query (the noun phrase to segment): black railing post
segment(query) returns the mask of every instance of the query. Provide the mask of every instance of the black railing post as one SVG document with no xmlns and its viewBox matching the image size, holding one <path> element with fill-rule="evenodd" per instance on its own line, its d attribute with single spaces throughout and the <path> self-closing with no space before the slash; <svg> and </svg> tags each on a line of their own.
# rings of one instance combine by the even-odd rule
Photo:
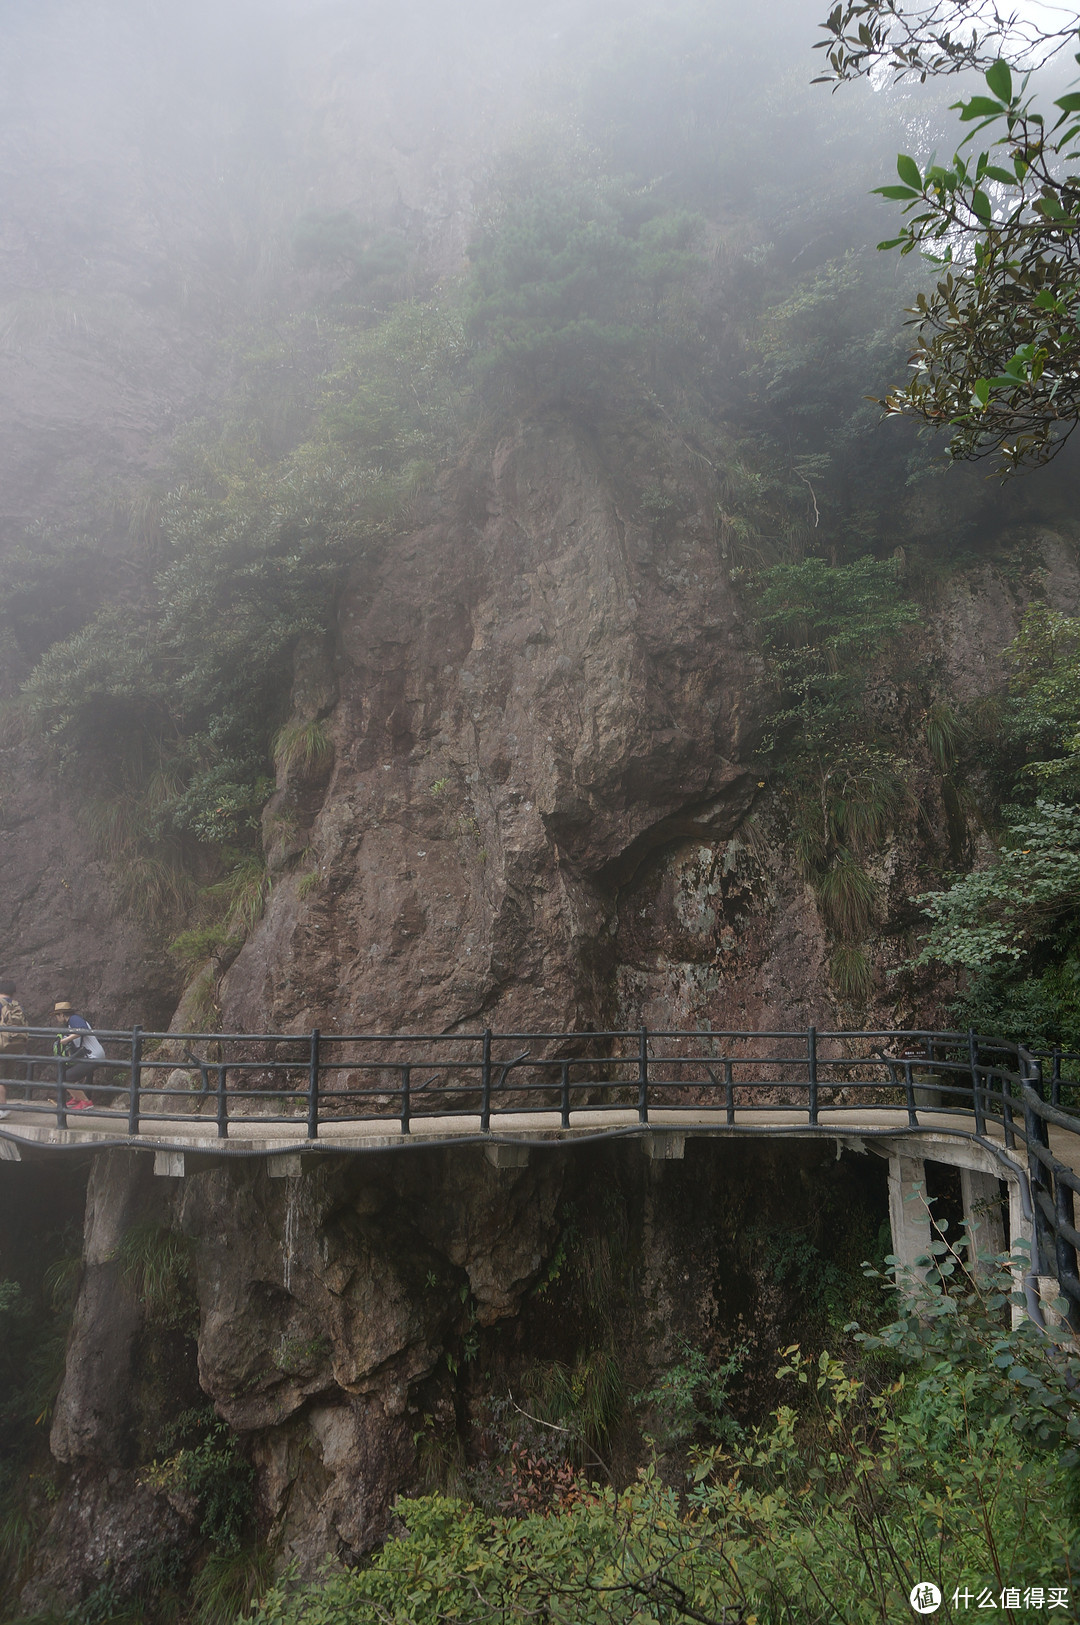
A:
<svg viewBox="0 0 1080 1625">
<path fill-rule="evenodd" d="M 312 1030 L 310 1038 L 309 1065 L 307 1136 L 310 1141 L 318 1138 L 320 1081 L 320 1033 L 318 1028 Z"/>
<path fill-rule="evenodd" d="M 726 1122 L 731 1126 L 735 1121 L 735 1113 L 733 1071 L 731 1059 L 726 1058 L 724 1064 L 725 1100 Z"/>
<path fill-rule="evenodd" d="M 1051 1103 L 1056 1107 L 1060 1107 L 1061 1075 L 1061 1052 L 1060 1047 L 1055 1047 L 1053 1054 L 1053 1063 L 1051 1085 Z"/>
<path fill-rule="evenodd" d="M 227 1063 L 222 1062 L 217 1067 L 216 1111 L 217 1137 L 223 1139 L 228 1137 Z"/>
<path fill-rule="evenodd" d="M 61 1129 L 66 1129 L 67 1125 L 66 1098 L 67 1094 L 66 1083 L 66 1065 L 62 1056 L 58 1063 L 56 1112 L 57 1116 L 57 1126 Z"/>
<path fill-rule="evenodd" d="M 483 1036 L 482 1059 L 481 1114 L 481 1132 L 486 1133 L 490 1132 L 491 1105 L 491 1051 L 492 1035 L 490 1029 L 485 1029 Z"/>
<path fill-rule="evenodd" d="M 569 1081 L 570 1065 L 569 1061 L 564 1060 L 561 1069 L 561 1126 L 567 1129 L 570 1125 L 570 1085 Z"/>
<path fill-rule="evenodd" d="M 981 1137 L 985 1137 L 985 1116 L 984 1105 L 980 1083 L 975 1030 L 969 1027 L 968 1034 L 969 1062 L 972 1086 L 976 1134 Z"/>
<path fill-rule="evenodd" d="M 1014 1080 L 1017 1095 L 1022 1091 L 1022 1065 L 1018 1048 L 1017 1053 L 1017 1071 L 1015 1079 L 1006 1066 L 1001 1068 L 1000 1089 L 1002 1097 L 1002 1111 L 1005 1145 L 1008 1150 L 1015 1150 L 1014 1111 Z"/>
<path fill-rule="evenodd" d="M 411 1131 L 411 1097 L 410 1092 L 411 1070 L 410 1064 L 401 1065 L 401 1108 L 400 1121 L 402 1134 L 407 1136 Z"/>
<path fill-rule="evenodd" d="M 648 1031 L 644 1025 L 640 1028 L 639 1039 L 638 1100 L 638 1121 L 644 1124 L 649 1122 L 648 1109 Z"/>
<path fill-rule="evenodd" d="M 1047 1273 L 1050 1260 L 1050 1249 L 1047 1244 L 1048 1223 L 1039 1199 L 1040 1191 L 1049 1199 L 1051 1195 L 1045 1167 L 1029 1147 L 1033 1144 L 1045 1150 L 1049 1149 L 1048 1123 L 1024 1100 L 1024 1108 L 1026 1137 L 1029 1143 L 1028 1162 L 1029 1185 L 1031 1190 L 1034 1229 L 1031 1265 L 1035 1275 Z M 1018 1056 L 1022 1089 L 1025 1081 L 1040 1100 L 1046 1099 L 1040 1062 L 1031 1058 L 1030 1063 L 1022 1056 Z"/>
<path fill-rule="evenodd" d="M 808 1049 L 808 1089 L 809 1123 L 815 1126 L 818 1122 L 818 1077 L 817 1034 L 816 1027 L 811 1025 L 807 1031 Z"/>
<path fill-rule="evenodd" d="M 918 1118 L 915 1100 L 911 1061 L 907 1058 L 904 1062 L 904 1082 L 909 1126 L 918 1126 Z"/>
<path fill-rule="evenodd" d="M 131 1136 L 135 1136 L 139 1133 L 141 1100 L 141 1070 L 143 1034 L 140 1026 L 134 1026 L 132 1033 L 130 1063 L 130 1085 L 127 1133 Z"/>
</svg>

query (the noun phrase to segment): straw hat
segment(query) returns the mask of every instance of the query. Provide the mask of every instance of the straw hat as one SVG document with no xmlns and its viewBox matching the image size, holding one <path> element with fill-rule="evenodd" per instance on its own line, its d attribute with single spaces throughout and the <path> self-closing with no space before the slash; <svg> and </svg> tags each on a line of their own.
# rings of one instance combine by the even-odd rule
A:
<svg viewBox="0 0 1080 1625">
<path fill-rule="evenodd" d="M 72 1006 L 69 1002 L 63 1001 L 59 1001 L 54 1004 L 54 1013 L 66 1013 L 71 1011 Z"/>
</svg>

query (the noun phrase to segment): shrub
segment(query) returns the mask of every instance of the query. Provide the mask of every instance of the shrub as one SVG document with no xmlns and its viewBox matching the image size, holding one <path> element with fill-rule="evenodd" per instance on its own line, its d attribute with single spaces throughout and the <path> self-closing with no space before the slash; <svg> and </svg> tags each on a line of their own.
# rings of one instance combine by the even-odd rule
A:
<svg viewBox="0 0 1080 1625">
<path fill-rule="evenodd" d="M 143 1481 L 156 1489 L 177 1488 L 197 1501 L 200 1513 L 200 1533 L 221 1555 L 238 1555 L 251 1516 L 254 1473 L 250 1463 L 241 1455 L 236 1437 L 209 1405 L 183 1412 L 162 1437 L 162 1448 L 173 1453 L 155 1462 L 143 1473 Z"/>
<path fill-rule="evenodd" d="M 297 771 L 303 774 L 316 773 L 328 764 L 333 754 L 333 745 L 326 722 L 319 718 L 304 722 L 292 722 L 282 727 L 275 736 L 273 743 L 273 754 L 276 768 L 287 775 Z"/>
<path fill-rule="evenodd" d="M 484 1625 L 492 1619 L 542 1617 L 552 1625 L 638 1625 L 642 1620 L 753 1619 L 764 1625 L 888 1625 L 909 1615 L 908 1593 L 917 1580 L 935 1580 L 949 1596 L 957 1583 L 999 1596 L 1002 1586 L 1067 1584 L 1078 1559 L 1073 1508 L 1080 1421 L 1071 1398 L 1080 1368 L 1075 1347 L 1058 1347 L 1028 1322 L 1010 1330 L 1011 1262 L 1004 1259 L 986 1287 L 955 1287 L 948 1259 L 937 1261 L 948 1286 L 907 1283 L 896 1322 L 870 1339 L 861 1366 L 789 1348 L 781 1372 L 799 1406 L 782 1405 L 765 1425 L 729 1446 L 704 1448 L 695 1456 L 688 1501 L 647 1469 L 623 1492 L 596 1486 L 551 1510 L 514 1517 L 490 1515 L 461 1501 L 432 1497 L 398 1503 L 406 1534 L 388 1542 L 369 1567 L 306 1588 L 289 1579 L 270 1590 L 254 1617 L 266 1625 L 436 1625 L 447 1619 Z"/>
<path fill-rule="evenodd" d="M 840 851 L 831 865 L 817 880 L 817 891 L 827 923 L 839 936 L 858 940 L 865 934 L 872 920 L 876 898 L 873 884 L 865 872 L 849 853 Z"/>
<path fill-rule="evenodd" d="M 834 982 L 840 997 L 855 1005 L 864 1006 L 869 999 L 873 988 L 873 974 L 871 964 L 865 954 L 860 948 L 842 944 L 834 952 L 831 959 L 831 969 Z"/>
</svg>

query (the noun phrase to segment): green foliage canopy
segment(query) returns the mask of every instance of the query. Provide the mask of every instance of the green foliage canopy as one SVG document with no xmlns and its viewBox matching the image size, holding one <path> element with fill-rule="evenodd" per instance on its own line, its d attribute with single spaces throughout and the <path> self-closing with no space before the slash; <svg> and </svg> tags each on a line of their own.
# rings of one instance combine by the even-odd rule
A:
<svg viewBox="0 0 1080 1625">
<path fill-rule="evenodd" d="M 638 194 L 609 180 L 590 183 L 528 172 L 504 196 L 495 217 L 470 248 L 471 273 L 465 290 L 465 326 L 474 343 L 474 365 L 482 373 L 503 375 L 536 392 L 566 396 L 591 391 L 624 362 L 641 359 L 653 330 L 661 322 L 666 294 L 687 272 L 702 221 L 688 211 L 660 213 Z"/>
<path fill-rule="evenodd" d="M 918 899 L 932 924 L 918 963 L 941 962 L 973 970 L 1001 960 L 1020 961 L 1033 945 L 1048 937 L 1064 918 L 1080 907 L 1080 808 L 1038 800 L 1034 814 L 1012 824 L 994 865 L 973 871 L 944 892 L 930 893 Z"/>
<path fill-rule="evenodd" d="M 141 834 L 151 842 L 177 841 L 210 850 L 251 848 L 262 805 L 270 792 L 270 742 L 287 700 L 293 650 L 300 638 L 325 634 L 338 588 L 350 566 L 391 534 L 410 496 L 444 447 L 455 402 L 452 379 L 464 350 L 455 319 L 430 307 L 406 303 L 377 325 L 341 329 L 333 335 L 333 363 L 319 379 L 312 437 L 281 457 L 258 456 L 250 435 L 189 435 L 184 473 L 158 505 L 152 574 L 142 584 L 101 606 L 74 632 L 45 649 L 25 686 L 32 714 L 63 755 L 89 768 L 96 786 L 142 805 Z M 40 621 L 37 594 L 23 611 L 19 596 L 5 606 L 15 632 L 26 640 Z M 258 371 L 270 361 L 265 346 L 254 363 Z"/>
<path fill-rule="evenodd" d="M 398 1503 L 407 1534 L 387 1544 L 369 1567 L 305 1588 L 288 1579 L 266 1595 L 255 1617 L 262 1625 L 430 1625 L 540 1616 L 557 1625 L 755 1618 L 759 1625 L 889 1625 L 907 1611 L 907 1594 L 916 1579 L 935 1578 L 944 1590 L 962 1576 L 971 1587 L 1067 1583 L 1076 1561 L 1072 1504 L 1080 1423 L 1071 1399 L 1077 1361 L 1028 1324 L 1007 1329 L 1012 1282 L 1005 1259 L 979 1287 L 914 1286 L 895 1323 L 864 1343 L 877 1366 L 849 1366 L 826 1352 L 814 1361 L 792 1348 L 780 1375 L 790 1381 L 799 1404 L 781 1406 L 766 1425 L 731 1447 L 705 1446 L 694 1459 L 688 1505 L 650 1469 L 624 1492 L 594 1486 L 554 1513 L 493 1518 L 466 1503 L 434 1497 Z M 940 1276 L 947 1278 L 957 1254 L 941 1241 Z M 881 1381 L 881 1359 L 891 1362 L 891 1380 Z"/>
<path fill-rule="evenodd" d="M 1080 1048 L 1080 621 L 1037 602 L 1028 608 L 1019 632 L 1005 652 L 1012 669 L 1009 694 L 996 710 L 990 757 L 1005 804 L 1000 813 L 997 849 L 991 862 L 918 899 L 931 925 L 915 965 L 945 964 L 964 971 L 967 982 L 953 1014 L 966 1025 L 1028 1043 Z"/>
</svg>

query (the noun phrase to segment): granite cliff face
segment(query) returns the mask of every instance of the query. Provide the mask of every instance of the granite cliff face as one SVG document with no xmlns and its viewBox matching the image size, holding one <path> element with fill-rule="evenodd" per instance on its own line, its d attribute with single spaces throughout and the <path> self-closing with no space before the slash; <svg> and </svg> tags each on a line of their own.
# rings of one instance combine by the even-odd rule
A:
<svg viewBox="0 0 1080 1625">
<path fill-rule="evenodd" d="M 266 843 L 281 868 L 265 917 L 223 981 L 225 1023 L 272 1022 L 286 1030 L 323 1023 L 331 1030 L 441 1030 L 467 1024 L 523 1031 L 600 1028 L 615 1018 L 616 899 L 653 854 L 677 841 L 725 839 L 733 833 L 753 800 L 754 678 L 757 662 L 743 617 L 711 538 L 702 528 L 682 535 L 658 553 L 646 528 L 620 512 L 618 493 L 595 447 L 567 420 L 552 416 L 513 425 L 499 442 L 489 466 L 447 514 L 357 570 L 315 677 L 312 658 L 298 687 L 297 721 L 326 716 L 334 743 L 333 770 L 324 784 L 282 783 L 265 816 Z M 275 847 L 275 832 L 288 820 L 288 840 Z"/>
<path fill-rule="evenodd" d="M 445 477 L 438 517 L 357 566 L 325 642 L 298 650 L 293 722 L 324 721 L 334 750 L 316 773 L 284 772 L 264 815 L 263 839 L 275 881 L 263 918 L 217 986 L 226 1030 L 427 1031 L 582 1031 L 634 1027 L 790 1028 L 860 1024 L 918 1025 L 941 1015 L 927 989 L 891 978 L 911 953 L 912 895 L 926 888 L 926 875 L 960 861 L 924 730 L 928 688 L 960 706 L 1004 691 L 1008 675 L 1002 654 L 1035 591 L 1067 614 L 1080 602 L 1076 541 L 1067 528 L 1016 531 L 1030 563 L 1022 577 L 985 563 L 949 577 L 925 606 L 919 627 L 871 681 L 871 703 L 907 770 L 910 800 L 872 869 L 877 898 L 869 949 L 875 980 L 868 1011 L 846 1007 L 830 981 L 828 933 L 790 847 L 787 804 L 764 780 L 756 751 L 770 697 L 749 605 L 702 509 L 665 531 L 641 516 L 625 487 L 625 452 L 584 431 L 570 416 L 551 413 L 509 424 L 491 453 Z"/>
<path fill-rule="evenodd" d="M 684 1162 L 652 1162 L 630 1143 L 535 1152 L 529 1167 L 494 1169 L 480 1147 L 311 1159 L 299 1176 L 271 1178 L 264 1162 L 223 1161 L 176 1181 L 153 1178 L 149 1159 L 118 1150 L 95 1158 L 87 1195 L 83 1278 L 50 1438 L 59 1488 L 21 1593 L 24 1610 L 71 1606 L 108 1582 L 121 1600 L 142 1585 L 164 1547 L 190 1562 L 199 1550 L 199 1507 L 164 1466 L 168 1423 L 184 1407 L 207 1395 L 254 1465 L 258 1530 L 280 1565 L 293 1560 L 309 1575 L 326 1559 L 356 1559 L 386 1535 L 394 1496 L 430 1484 L 433 1460 L 481 1472 L 493 1400 L 526 1395 L 529 1373 L 545 1362 L 618 1360 L 627 1388 L 623 1417 L 608 1445 L 615 1475 L 631 1477 L 652 1414 L 628 1398 L 649 1388 L 691 1340 L 717 1361 L 743 1349 L 742 1402 L 751 1409 L 769 1395 L 776 1357 L 805 1313 L 797 1255 L 828 1271 L 871 1246 L 884 1209 L 885 1163 L 866 1156 L 837 1159 L 831 1147 L 738 1146 L 691 1141 Z M 131 1225 L 185 1236 L 191 1262 L 168 1329 L 146 1305 L 116 1251 Z"/>
</svg>

